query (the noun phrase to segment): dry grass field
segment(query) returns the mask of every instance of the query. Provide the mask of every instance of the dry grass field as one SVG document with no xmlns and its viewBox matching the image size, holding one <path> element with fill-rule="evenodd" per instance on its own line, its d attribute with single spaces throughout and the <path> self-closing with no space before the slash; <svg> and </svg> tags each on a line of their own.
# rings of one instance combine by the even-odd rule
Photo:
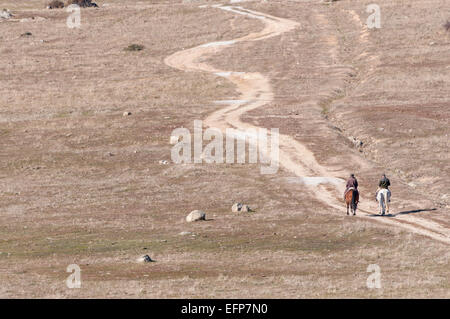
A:
<svg viewBox="0 0 450 319">
<path fill-rule="evenodd" d="M 353 171 L 359 180 L 363 209 L 372 208 L 378 179 L 384 171 L 392 182 L 391 216 L 381 217 L 357 211 L 357 216 L 347 216 L 340 191 L 305 186 L 283 161 L 277 174 L 261 175 L 259 164 L 176 164 L 171 161 L 170 134 L 176 128 L 185 127 L 193 131 L 193 120 L 204 120 L 225 106 L 214 101 L 240 99 L 241 92 L 235 83 L 213 73 L 173 68 L 166 63 L 169 56 L 211 42 L 235 40 L 265 29 L 266 20 L 210 6 L 231 4 L 225 1 L 97 0 L 98 8 L 81 8 L 81 28 L 68 29 L 66 9 L 46 10 L 47 0 L 0 0 L 0 8 L 8 8 L 14 17 L 0 20 L 0 298 L 450 298 L 450 157 L 449 153 L 450 91 L 450 33 L 443 25 L 450 20 L 450 6 L 447 0 L 376 1 L 381 9 L 381 28 L 368 29 L 366 7 L 375 1 L 347 0 L 326 3 L 319 0 L 246 1 L 232 5 L 297 23 L 294 29 L 253 41 L 244 40 L 201 56 L 197 64 L 223 70 L 263 74 L 269 81 L 273 100 L 240 115 L 240 121 L 257 127 L 276 128 L 313 153 L 318 165 L 333 176 L 344 179 Z M 81 289 L 70 289 L 66 286 L 67 266 L 76 263 L 81 269 Z M 369 289 L 366 284 L 369 264 L 380 265 L 381 289 Z M 187 224 L 185 217 L 196 208 L 206 212 L 206 220 Z M 248 203 L 254 212 L 234 214 L 230 208 L 236 202 Z M 138 263 L 135 259 L 148 253 L 155 263 Z M 338 207 L 320 198 L 326 192 L 333 195 Z M 126 50 L 131 45 L 143 46 L 141 51 Z M 352 136 L 364 143 L 355 148 Z"/>
</svg>

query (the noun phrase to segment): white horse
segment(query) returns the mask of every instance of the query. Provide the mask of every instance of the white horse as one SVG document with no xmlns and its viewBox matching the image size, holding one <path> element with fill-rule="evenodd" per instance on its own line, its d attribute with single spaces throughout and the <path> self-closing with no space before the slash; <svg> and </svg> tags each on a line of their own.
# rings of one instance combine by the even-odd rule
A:
<svg viewBox="0 0 450 319">
<path fill-rule="evenodd" d="M 389 205 L 390 201 L 391 193 L 388 189 L 383 189 L 378 189 L 377 191 L 376 200 L 378 201 L 379 205 L 380 213 L 381 215 L 385 215 L 386 212 L 389 213 Z"/>
</svg>

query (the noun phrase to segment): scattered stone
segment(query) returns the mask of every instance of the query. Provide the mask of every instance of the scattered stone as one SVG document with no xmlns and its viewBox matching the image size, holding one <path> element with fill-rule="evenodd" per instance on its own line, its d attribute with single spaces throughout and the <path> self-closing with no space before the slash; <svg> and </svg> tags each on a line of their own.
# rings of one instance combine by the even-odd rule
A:
<svg viewBox="0 0 450 319">
<path fill-rule="evenodd" d="M 155 262 L 155 260 L 152 260 L 149 255 L 145 255 L 143 256 L 138 258 L 137 261 L 140 262 Z"/>
<path fill-rule="evenodd" d="M 188 222 L 192 222 L 196 221 L 205 220 L 206 216 L 206 214 L 202 211 L 198 210 L 194 210 L 186 217 L 186 221 Z"/>
<path fill-rule="evenodd" d="M 350 139 L 356 148 L 361 148 L 363 146 L 363 142 L 355 137 L 351 136 Z"/>
<path fill-rule="evenodd" d="M 161 160 L 160 159 L 159 164 L 163 165 L 167 165 L 170 163 L 166 160 Z"/>
<path fill-rule="evenodd" d="M 4 10 L 0 11 L 0 18 L 5 19 L 9 19 L 14 16 L 10 13 L 10 11 L 6 9 L 2 9 Z"/>
<path fill-rule="evenodd" d="M 125 116 L 129 116 L 133 113 L 129 112 L 124 112 L 123 114 L 124 118 Z"/>
<path fill-rule="evenodd" d="M 236 213 L 237 212 L 249 212 L 251 211 L 250 206 L 239 203 L 234 203 L 232 207 L 232 212 Z"/>
<path fill-rule="evenodd" d="M 44 21 L 47 19 L 43 17 L 34 17 L 34 16 L 30 18 L 23 18 L 19 20 L 21 23 L 30 22 L 37 22 Z M 43 41 L 42 39 L 41 42 Z"/>
<path fill-rule="evenodd" d="M 27 37 L 32 36 L 32 33 L 30 32 L 26 32 L 22 34 L 21 33 L 21 37 Z"/>
<path fill-rule="evenodd" d="M 184 232 L 180 232 L 178 235 L 182 236 L 191 235 L 192 233 L 187 231 L 183 231 Z"/>
</svg>

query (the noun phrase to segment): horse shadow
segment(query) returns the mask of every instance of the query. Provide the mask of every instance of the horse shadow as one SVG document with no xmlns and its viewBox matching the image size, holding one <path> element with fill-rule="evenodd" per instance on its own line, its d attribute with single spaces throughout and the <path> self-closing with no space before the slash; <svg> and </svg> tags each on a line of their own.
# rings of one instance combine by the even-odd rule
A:
<svg viewBox="0 0 450 319">
<path fill-rule="evenodd" d="M 388 214 L 382 215 L 378 213 L 376 214 L 369 214 L 370 217 L 394 217 L 396 216 L 392 214 Z"/>
<path fill-rule="evenodd" d="M 428 209 L 420 209 L 404 211 L 399 212 L 395 214 L 393 214 L 394 217 L 399 215 L 416 214 L 414 213 L 426 212 L 435 211 L 438 209 L 436 208 L 432 208 Z"/>
<path fill-rule="evenodd" d="M 368 216 L 375 217 L 395 217 L 401 215 L 413 214 L 423 212 L 437 211 L 437 208 L 432 208 L 430 209 L 419 209 L 413 210 L 403 211 L 393 214 L 389 213 L 389 214 L 382 215 L 378 214 L 371 214 Z"/>
</svg>

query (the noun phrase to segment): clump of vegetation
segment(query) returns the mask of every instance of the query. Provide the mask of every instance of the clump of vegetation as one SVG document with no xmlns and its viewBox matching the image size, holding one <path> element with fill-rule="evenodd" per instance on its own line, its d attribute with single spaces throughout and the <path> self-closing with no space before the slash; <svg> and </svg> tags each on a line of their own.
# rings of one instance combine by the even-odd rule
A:
<svg viewBox="0 0 450 319">
<path fill-rule="evenodd" d="M 142 45 L 136 44 L 132 44 L 130 45 L 123 50 L 128 51 L 140 51 L 144 49 L 144 46 Z"/>
<path fill-rule="evenodd" d="M 32 36 L 32 33 L 30 32 L 26 32 L 22 34 L 21 33 L 21 37 L 25 37 Z"/>
<path fill-rule="evenodd" d="M 72 4 L 78 5 L 83 8 L 90 7 L 98 7 L 98 5 L 90 0 L 70 0 L 67 2 L 67 6 L 71 5 Z"/>
<path fill-rule="evenodd" d="M 64 3 L 61 1 L 53 0 L 55 1 L 51 1 L 47 6 L 48 10 L 49 9 L 64 8 Z"/>
<path fill-rule="evenodd" d="M 445 27 L 446 31 L 450 31 L 450 19 L 449 22 L 448 20 L 446 24 L 444 24 L 444 29 Z"/>
</svg>

